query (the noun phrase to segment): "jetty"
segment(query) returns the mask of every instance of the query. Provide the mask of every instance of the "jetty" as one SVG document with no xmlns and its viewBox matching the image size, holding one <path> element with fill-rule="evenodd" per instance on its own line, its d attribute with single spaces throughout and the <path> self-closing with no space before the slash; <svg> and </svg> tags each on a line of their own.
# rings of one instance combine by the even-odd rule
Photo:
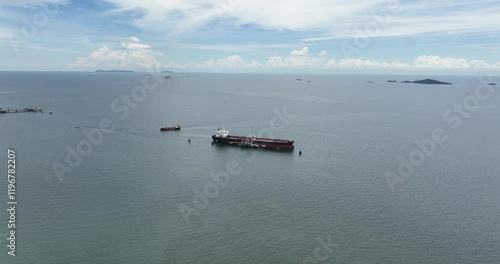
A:
<svg viewBox="0 0 500 264">
<path fill-rule="evenodd" d="M 6 108 L 0 108 L 0 114 L 8 113 L 12 113 L 29 112 L 39 112 L 43 113 L 43 110 L 35 107 L 29 106 L 30 107 L 16 109 Z"/>
</svg>

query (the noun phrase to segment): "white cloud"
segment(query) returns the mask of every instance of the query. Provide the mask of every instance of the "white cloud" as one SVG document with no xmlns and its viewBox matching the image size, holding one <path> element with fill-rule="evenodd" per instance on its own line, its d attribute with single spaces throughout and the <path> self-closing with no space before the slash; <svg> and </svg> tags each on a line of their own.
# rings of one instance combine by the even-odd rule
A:
<svg viewBox="0 0 500 264">
<path fill-rule="evenodd" d="M 337 64 L 336 60 L 332 58 L 333 59 L 329 59 L 327 63 L 326 67 L 330 68 L 331 67 L 336 67 L 337 65 Z"/>
<path fill-rule="evenodd" d="M 125 50 L 114 50 L 105 45 L 85 57 L 78 57 L 75 64 L 72 66 L 80 68 L 140 68 L 148 68 L 157 67 L 162 64 L 156 58 L 164 54 L 157 52 L 150 51 L 150 45 L 139 43 L 139 39 L 132 37 L 128 41 L 121 43 Z"/>
<path fill-rule="evenodd" d="M 305 47 L 300 50 L 292 50 L 290 53 L 291 55 L 306 56 L 308 55 L 309 49 L 308 47 Z"/>
<path fill-rule="evenodd" d="M 233 55 L 220 59 L 215 59 L 211 58 L 201 63 L 190 62 L 181 64 L 178 64 L 172 61 L 164 65 L 165 67 L 175 69 L 200 70 L 215 70 L 219 69 L 232 70 L 240 70 L 244 69 L 249 70 L 264 67 L 261 63 L 253 60 L 248 63 L 242 58 L 238 55 Z"/>
<path fill-rule="evenodd" d="M 219 24 L 234 26 L 252 25 L 261 29 L 299 31 L 316 31 L 319 35 L 305 39 L 309 41 L 356 37 L 358 33 L 355 29 L 364 30 L 368 24 L 382 26 L 382 31 L 376 36 L 388 36 L 411 35 L 426 33 L 444 33 L 448 34 L 468 32 L 497 32 L 500 27 L 500 21 L 497 17 L 500 10 L 497 0 L 483 0 L 479 1 L 463 0 L 445 0 L 429 2 L 425 0 L 403 1 L 373 0 L 369 1 L 359 0 L 319 0 L 301 1 L 275 0 L 270 2 L 266 0 L 216 0 L 212 1 L 192 0 L 171 0 L 167 1 L 151 0 L 104 0 L 116 6 L 113 12 L 123 13 L 134 12 L 141 15 L 134 18 L 131 24 L 148 31 L 158 31 L 170 34 L 184 33 L 205 27 L 215 20 Z M 400 8 L 395 8 L 395 3 L 400 3 Z"/>
<path fill-rule="evenodd" d="M 500 6 L 496 0 L 483 0 L 479 1 L 461 0 L 449 0 L 435 1 L 431 2 L 422 0 L 416 0 L 414 1 L 401 1 L 400 7 L 400 11 L 393 12 L 387 7 L 391 2 L 394 3 L 397 1 L 389 1 L 384 6 L 374 9 L 372 15 L 364 17 L 357 17 L 353 16 L 351 22 L 340 23 L 333 27 L 327 33 L 314 37 L 309 37 L 302 40 L 306 42 L 348 38 L 371 37 L 406 36 L 422 34 L 438 35 L 439 36 L 456 34 L 473 33 L 497 32 L 500 25 L 500 20 L 496 19 L 497 15 L 500 11 Z"/>
<path fill-rule="evenodd" d="M 136 37 L 132 36 L 129 38 L 129 41 L 135 42 L 139 42 L 141 40 Z"/>
<path fill-rule="evenodd" d="M 134 50 L 149 49 L 151 48 L 151 46 L 146 44 L 135 43 L 129 42 L 121 42 L 122 46 L 128 49 Z"/>
<path fill-rule="evenodd" d="M 322 51 L 317 55 L 322 56 L 326 56 L 327 52 L 327 51 L 324 50 Z"/>
<path fill-rule="evenodd" d="M 125 48 L 133 50 L 150 49 L 151 47 L 150 45 L 138 43 L 141 41 L 137 38 L 135 37 L 131 37 L 127 40 L 129 41 L 122 42 L 121 45 Z"/>
<path fill-rule="evenodd" d="M 289 57 L 275 56 L 271 56 L 265 65 L 268 68 L 319 68 L 323 67 L 326 61 L 325 58 L 305 56 L 297 56 L 293 55 Z"/>
<path fill-rule="evenodd" d="M 354 69 L 375 68 L 407 68 L 411 66 L 408 64 L 402 63 L 397 60 L 389 62 L 379 62 L 370 60 L 366 60 L 351 58 L 346 58 L 348 59 L 343 59 L 337 64 L 340 68 L 347 69 Z"/>
<path fill-rule="evenodd" d="M 458 58 L 453 58 L 423 55 L 418 57 L 411 63 L 405 63 L 398 60 L 386 61 L 367 60 L 356 58 L 348 58 L 337 61 L 333 58 L 328 59 L 324 56 L 298 56 L 294 55 L 286 57 L 280 56 L 270 56 L 266 63 L 261 63 L 256 61 L 246 62 L 240 55 L 232 55 L 221 59 L 210 59 L 200 63 L 191 62 L 182 64 L 178 64 L 171 62 L 165 66 L 172 68 L 181 69 L 214 70 L 218 69 L 235 70 L 259 70 L 270 69 L 277 70 L 281 69 L 312 70 L 328 71 L 341 70 L 377 70 L 377 69 L 398 71 L 403 70 L 409 71 L 420 70 L 434 71 L 439 70 L 464 70 L 468 69 L 477 70 L 500 70 L 500 62 L 490 64 L 481 60 L 469 60 Z"/>
<path fill-rule="evenodd" d="M 457 58 L 434 56 L 427 55 L 423 55 L 416 58 L 413 65 L 417 68 L 436 69 L 500 69 L 500 62 L 489 64 L 482 60 L 469 60 L 462 58 Z"/>
<path fill-rule="evenodd" d="M 58 5 L 63 5 L 68 3 L 68 1 L 66 0 L 18 0 L 14 1 L 10 0 L 0 0 L 0 6 L 4 6 L 25 7 L 35 7 L 53 4 Z"/>
<path fill-rule="evenodd" d="M 266 65 L 267 67 L 272 68 L 304 68 L 306 65 L 305 60 L 301 59 L 303 58 L 294 57 L 293 57 L 271 56 L 273 57 L 270 57 Z"/>
<path fill-rule="evenodd" d="M 466 59 L 460 58 L 455 58 L 435 56 L 430 56 L 424 55 L 416 58 L 414 62 L 414 66 L 418 68 L 424 68 L 447 69 L 465 69 L 470 67 Z"/>
<path fill-rule="evenodd" d="M 343 59 L 339 62 L 336 62 L 335 59 L 331 59 L 326 63 L 326 68 L 355 69 L 392 69 L 396 70 L 400 69 L 421 70 L 465 70 L 469 69 L 476 70 L 500 70 L 500 62 L 490 64 L 482 60 L 469 60 L 462 58 L 443 57 L 427 55 L 417 56 L 413 63 L 403 63 L 398 60 L 390 61 L 389 62 L 383 61 L 365 60 L 357 58 L 349 58 Z"/>
<path fill-rule="evenodd" d="M 233 68 L 242 66 L 244 64 L 244 60 L 238 55 L 233 55 L 219 60 L 216 62 L 216 66 L 224 68 Z"/>
</svg>

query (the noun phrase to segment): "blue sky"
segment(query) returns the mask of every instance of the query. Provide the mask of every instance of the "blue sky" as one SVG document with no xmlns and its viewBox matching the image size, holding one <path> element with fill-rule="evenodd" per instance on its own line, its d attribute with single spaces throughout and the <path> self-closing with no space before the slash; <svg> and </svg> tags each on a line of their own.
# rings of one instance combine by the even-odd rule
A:
<svg viewBox="0 0 500 264">
<path fill-rule="evenodd" d="M 110 0 L 82 1 L 60 0 L 0 0 L 0 70 L 54 70 L 83 71 L 101 69 L 125 69 L 145 71 L 157 68 L 180 71 L 223 72 L 299 72 L 322 73 L 422 73 L 455 74 L 500 74 L 500 1 L 482 0 L 475 1 L 457 0 L 426 1 L 420 0 L 369 0 L 319 0 L 299 1 L 273 0 Z"/>
</svg>

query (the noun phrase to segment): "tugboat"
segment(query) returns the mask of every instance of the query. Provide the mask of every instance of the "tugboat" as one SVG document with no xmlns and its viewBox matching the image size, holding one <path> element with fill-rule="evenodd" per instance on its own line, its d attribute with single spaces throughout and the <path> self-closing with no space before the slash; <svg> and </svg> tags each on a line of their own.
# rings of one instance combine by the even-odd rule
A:
<svg viewBox="0 0 500 264">
<path fill-rule="evenodd" d="M 181 129 L 180 125 L 177 124 L 176 126 L 169 126 L 160 128 L 160 131 L 166 131 L 179 130 Z"/>
<path fill-rule="evenodd" d="M 232 145 L 236 145 L 245 148 L 259 148 L 279 150 L 294 150 L 293 140 L 289 139 L 288 140 L 284 139 L 259 138 L 255 136 L 247 136 L 249 137 L 241 136 L 237 136 L 229 135 L 229 131 L 224 129 L 218 129 L 216 133 L 212 136 L 213 142 L 218 143 Z"/>
</svg>

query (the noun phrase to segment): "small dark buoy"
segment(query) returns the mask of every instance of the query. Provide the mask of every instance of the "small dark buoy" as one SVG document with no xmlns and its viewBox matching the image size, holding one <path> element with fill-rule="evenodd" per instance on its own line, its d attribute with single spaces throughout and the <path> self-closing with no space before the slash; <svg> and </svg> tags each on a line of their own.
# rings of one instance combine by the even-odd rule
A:
<svg viewBox="0 0 500 264">
<path fill-rule="evenodd" d="M 302 151 L 299 151 L 299 155 L 302 155 Z"/>
<path fill-rule="evenodd" d="M 52 114 L 52 111 L 49 111 L 49 114 Z"/>
<path fill-rule="evenodd" d="M 188 143 L 191 143 L 191 141 L 192 140 L 188 139 Z"/>
</svg>

